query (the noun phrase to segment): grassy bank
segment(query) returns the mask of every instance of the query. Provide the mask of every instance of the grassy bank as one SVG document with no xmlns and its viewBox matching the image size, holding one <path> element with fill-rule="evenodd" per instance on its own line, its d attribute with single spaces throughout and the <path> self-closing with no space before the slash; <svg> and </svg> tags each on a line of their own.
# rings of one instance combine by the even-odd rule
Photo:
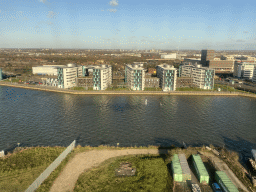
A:
<svg viewBox="0 0 256 192">
<path fill-rule="evenodd" d="M 23 191 L 28 188 L 39 175 L 58 157 L 65 148 L 63 147 L 33 147 L 31 148 L 17 148 L 13 153 L 8 155 L 5 157 L 0 159 L 0 191 Z"/>
<path fill-rule="evenodd" d="M 92 150 L 108 150 L 143 149 L 169 149 L 168 154 L 164 155 L 133 155 L 117 157 L 106 160 L 100 165 L 89 170 L 80 175 L 75 187 L 75 191 L 160 191 L 172 191 L 174 187 L 177 191 L 182 190 L 181 185 L 174 185 L 172 177 L 171 166 L 171 158 L 174 153 L 184 153 L 188 159 L 188 163 L 192 154 L 196 154 L 200 151 L 209 151 L 204 147 L 188 147 L 188 149 L 182 149 L 174 146 L 168 147 L 153 146 L 143 147 L 126 147 L 104 146 L 102 145 L 97 147 L 85 146 L 86 147 L 77 146 L 43 183 L 37 190 L 41 192 L 49 191 L 54 181 L 65 167 L 65 166 L 76 154 Z M 0 160 L 0 191 L 24 191 L 61 153 L 66 148 L 62 147 L 34 147 L 30 148 L 16 148 L 12 154 L 8 155 Z M 249 179 L 243 174 L 238 154 L 224 149 L 220 149 L 222 158 L 236 175 L 248 188 L 250 187 L 255 191 Z M 136 175 L 132 177 L 115 177 L 115 169 L 119 167 L 120 163 L 129 161 L 136 169 Z M 214 178 L 214 170 L 210 165 L 207 158 L 202 157 L 204 163 L 211 177 Z M 200 185 L 203 190 L 211 190 L 209 185 L 203 186 Z"/>
</svg>

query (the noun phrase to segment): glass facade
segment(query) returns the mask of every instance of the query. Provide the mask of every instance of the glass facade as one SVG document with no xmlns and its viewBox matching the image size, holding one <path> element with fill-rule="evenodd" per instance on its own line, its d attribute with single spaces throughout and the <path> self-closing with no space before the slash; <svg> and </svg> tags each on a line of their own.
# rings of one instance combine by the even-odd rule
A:
<svg viewBox="0 0 256 192">
<path fill-rule="evenodd" d="M 134 80 L 133 85 L 134 83 L 134 89 L 138 90 L 142 90 L 142 71 L 140 70 L 134 70 L 133 77 L 134 75 Z"/>
<path fill-rule="evenodd" d="M 205 83 L 204 87 L 209 89 L 213 89 L 214 88 L 213 81 L 214 75 L 214 71 L 212 70 L 205 70 Z"/>
<path fill-rule="evenodd" d="M 101 90 L 101 70 L 99 69 L 93 69 L 93 86 L 94 90 Z"/>
<path fill-rule="evenodd" d="M 0 67 L 0 80 L 4 79 L 3 78 L 2 75 L 3 77 L 2 73 L 2 69 Z"/>
<path fill-rule="evenodd" d="M 60 88 L 64 88 L 64 81 L 63 72 L 63 68 L 58 68 L 57 71 L 57 75 L 58 85 Z"/>
<path fill-rule="evenodd" d="M 175 72 L 174 70 L 166 70 L 164 73 L 164 88 L 167 88 L 171 91 L 175 90 L 174 89 L 174 82 L 175 84 L 174 80 Z"/>
</svg>

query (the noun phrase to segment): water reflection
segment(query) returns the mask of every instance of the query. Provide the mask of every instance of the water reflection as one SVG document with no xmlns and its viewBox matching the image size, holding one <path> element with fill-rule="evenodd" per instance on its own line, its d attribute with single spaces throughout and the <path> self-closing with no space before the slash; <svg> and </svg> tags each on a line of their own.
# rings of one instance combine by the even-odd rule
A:
<svg viewBox="0 0 256 192">
<path fill-rule="evenodd" d="M 41 92 L 33 90 L 26 90 L 27 96 L 22 98 L 22 102 L 8 102 L 3 94 L 0 94 L 0 111 L 2 112 L 0 116 L 0 125 L 1 135 L 0 150 L 6 147 L 7 144 L 23 143 L 27 145 L 48 145 L 52 146 L 57 145 L 61 145 L 66 146 L 76 138 L 81 145 L 89 145 L 96 146 L 103 144 L 115 145 L 120 142 L 120 146 L 143 145 L 175 145 L 180 146 L 184 140 L 187 145 L 197 146 L 203 144 L 207 145 L 211 144 L 220 146 L 224 145 L 233 149 L 249 152 L 249 147 L 255 147 L 256 142 L 255 121 L 256 99 L 252 99 L 239 97 L 187 96 L 141 96 L 137 95 L 131 96 L 127 95 L 121 96 L 100 95 L 96 96 L 74 95 L 63 94 L 48 92 Z M 16 91 L 24 92 L 23 88 Z M 4 90 L 0 87 L 0 93 Z"/>
</svg>

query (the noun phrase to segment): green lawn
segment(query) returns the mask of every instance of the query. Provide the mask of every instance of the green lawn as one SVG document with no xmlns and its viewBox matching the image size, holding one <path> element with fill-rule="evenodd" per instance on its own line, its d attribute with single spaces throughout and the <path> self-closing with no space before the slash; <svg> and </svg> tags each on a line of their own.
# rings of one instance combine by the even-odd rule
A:
<svg viewBox="0 0 256 192">
<path fill-rule="evenodd" d="M 118 157 L 109 159 L 96 168 L 93 168 L 89 171 L 83 173 L 79 178 L 76 184 L 74 191 L 102 191 L 111 192 L 116 191 L 120 192 L 124 191 L 128 192 L 141 191 L 153 192 L 162 191 L 171 191 L 169 190 L 172 186 L 172 180 L 170 176 L 168 171 L 167 164 L 161 156 L 157 155 L 149 155 L 151 156 L 143 155 L 130 155 L 123 157 Z M 133 164 L 131 165 L 136 168 L 136 175 L 131 177 L 115 177 L 115 169 L 118 168 L 121 162 L 125 162 L 127 161 Z"/>
<path fill-rule="evenodd" d="M 213 91 L 211 90 L 206 90 L 194 87 L 184 87 L 182 88 L 177 88 L 176 91 Z"/>
</svg>

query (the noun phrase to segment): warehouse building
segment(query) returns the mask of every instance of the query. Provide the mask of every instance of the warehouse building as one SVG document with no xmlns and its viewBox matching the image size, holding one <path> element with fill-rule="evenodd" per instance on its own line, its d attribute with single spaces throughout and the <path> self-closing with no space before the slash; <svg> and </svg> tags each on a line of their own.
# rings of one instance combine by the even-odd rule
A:
<svg viewBox="0 0 256 192">
<path fill-rule="evenodd" d="M 195 154 L 197 155 L 192 155 L 193 163 L 194 166 L 197 174 L 197 177 L 200 183 L 207 183 L 208 185 L 209 181 L 209 175 L 200 156 L 201 155 Z"/>
<path fill-rule="evenodd" d="M 234 77 L 250 79 L 252 80 L 253 79 L 256 63 L 244 62 L 242 62 L 236 61 L 234 67 L 234 71 L 233 75 Z"/>
<path fill-rule="evenodd" d="M 177 58 L 177 54 L 176 53 L 173 53 L 169 54 L 165 54 L 161 55 L 161 59 L 176 59 Z"/>
<path fill-rule="evenodd" d="M 163 65 L 158 65 L 156 69 L 157 69 L 157 76 L 160 80 L 160 87 L 161 87 L 163 91 L 176 91 L 176 86 L 177 74 L 177 70 L 174 66 L 166 64 L 161 64 Z"/>
<path fill-rule="evenodd" d="M 138 64 L 134 63 L 136 64 L 129 64 L 125 66 L 125 81 L 128 87 L 133 90 L 144 90 L 145 86 L 145 75 L 146 69 L 143 68 L 143 64 Z"/>
</svg>

